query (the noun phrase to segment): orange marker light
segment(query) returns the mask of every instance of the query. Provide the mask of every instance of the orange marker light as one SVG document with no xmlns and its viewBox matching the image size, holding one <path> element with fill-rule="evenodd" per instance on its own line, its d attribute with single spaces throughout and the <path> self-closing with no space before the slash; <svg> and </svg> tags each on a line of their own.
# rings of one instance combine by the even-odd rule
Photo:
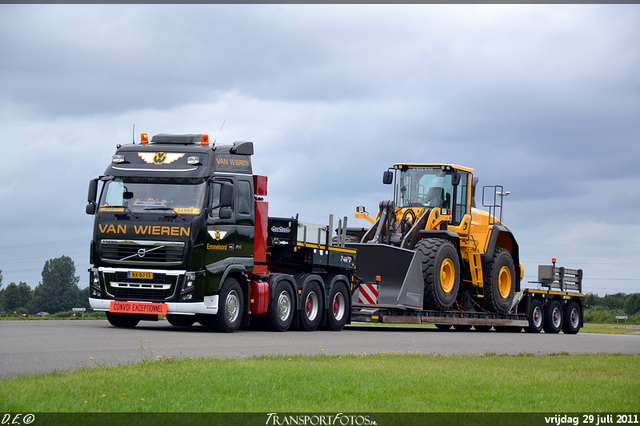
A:
<svg viewBox="0 0 640 426">
<path fill-rule="evenodd" d="M 202 146 L 208 146 L 209 144 L 209 138 L 208 134 L 202 134 L 201 137 L 201 142 Z"/>
<path fill-rule="evenodd" d="M 556 263 L 556 258 L 552 258 L 552 263 L 556 264 L 554 263 Z"/>
<path fill-rule="evenodd" d="M 141 139 L 140 143 L 145 145 L 149 143 L 148 136 L 148 134 L 146 133 L 141 133 Z"/>
<path fill-rule="evenodd" d="M 376 282 L 380 282 L 381 280 L 381 276 L 376 276 Z"/>
</svg>

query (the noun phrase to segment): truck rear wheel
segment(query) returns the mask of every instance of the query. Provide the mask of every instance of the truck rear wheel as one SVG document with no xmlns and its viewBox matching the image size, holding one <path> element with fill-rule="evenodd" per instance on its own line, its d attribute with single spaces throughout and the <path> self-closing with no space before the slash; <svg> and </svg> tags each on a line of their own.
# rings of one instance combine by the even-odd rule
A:
<svg viewBox="0 0 640 426">
<path fill-rule="evenodd" d="M 315 282 L 311 282 L 305 286 L 302 292 L 302 304 L 300 312 L 300 323 L 302 328 L 307 331 L 312 331 L 316 330 L 322 318 L 322 296 L 319 285 Z"/>
<path fill-rule="evenodd" d="M 565 334 L 577 334 L 580 328 L 581 318 L 581 310 L 576 302 L 571 301 L 566 304 L 563 310 L 563 325 L 562 329 Z"/>
<path fill-rule="evenodd" d="M 481 305 L 487 310 L 502 313 L 506 313 L 511 309 L 514 297 L 516 278 L 514 263 L 510 253 L 505 249 L 497 247 L 492 260 L 486 264 L 483 275 L 484 281 L 484 298 L 479 299 Z"/>
<path fill-rule="evenodd" d="M 525 331 L 531 333 L 538 333 L 542 330 L 544 322 L 543 306 L 541 301 L 537 299 L 532 299 L 529 314 L 529 326 L 525 328 Z"/>
<path fill-rule="evenodd" d="M 106 315 L 109 322 L 112 326 L 120 328 L 132 328 L 136 326 L 140 321 L 140 316 L 133 314 L 123 314 L 119 313 L 107 312 Z"/>
<path fill-rule="evenodd" d="M 276 331 L 287 331 L 293 322 L 294 314 L 294 295 L 292 287 L 285 281 L 280 281 L 275 288 L 273 300 L 270 301 L 268 309 L 267 316 L 270 328 Z"/>
<path fill-rule="evenodd" d="M 455 246 L 450 241 L 436 238 L 429 238 L 421 240 L 416 246 L 416 249 L 422 253 L 423 257 L 422 272 L 425 285 L 423 307 L 427 310 L 437 310 L 444 311 L 450 309 L 457 297 L 460 284 L 460 264 Z"/>
<path fill-rule="evenodd" d="M 337 283 L 333 285 L 329 294 L 329 305 L 327 311 L 327 329 L 334 331 L 339 331 L 343 329 L 346 324 L 348 317 L 348 308 L 349 310 L 348 301 L 348 291 L 343 283 Z"/>
<path fill-rule="evenodd" d="M 209 324 L 211 329 L 232 333 L 238 330 L 242 321 L 244 303 L 242 290 L 238 281 L 234 278 L 228 278 L 224 283 L 219 294 L 219 304 L 218 313 L 210 317 Z"/>
<path fill-rule="evenodd" d="M 545 308 L 544 313 L 544 324 L 543 328 L 546 333 L 559 333 L 562 328 L 563 322 L 563 313 L 561 305 L 558 301 L 554 300 L 550 300 Z"/>
</svg>

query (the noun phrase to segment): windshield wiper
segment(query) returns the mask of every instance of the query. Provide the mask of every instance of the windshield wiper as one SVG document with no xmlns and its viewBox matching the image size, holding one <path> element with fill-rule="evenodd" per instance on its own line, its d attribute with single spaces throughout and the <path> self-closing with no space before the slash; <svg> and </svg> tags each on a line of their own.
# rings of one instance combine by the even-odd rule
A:
<svg viewBox="0 0 640 426">
<path fill-rule="evenodd" d="M 183 221 L 186 220 L 183 216 L 178 213 L 174 208 L 166 207 L 167 206 L 163 206 L 159 207 L 147 207 L 142 210 L 148 211 L 146 210 L 172 210 L 172 211 L 175 215 L 183 220 Z"/>
<path fill-rule="evenodd" d="M 107 203 L 103 204 L 103 207 L 116 208 L 122 208 L 130 213 L 134 218 L 138 219 L 138 217 L 128 206 L 124 205 L 118 206 L 114 206 Z M 115 214 L 117 214 L 116 212 Z"/>
</svg>

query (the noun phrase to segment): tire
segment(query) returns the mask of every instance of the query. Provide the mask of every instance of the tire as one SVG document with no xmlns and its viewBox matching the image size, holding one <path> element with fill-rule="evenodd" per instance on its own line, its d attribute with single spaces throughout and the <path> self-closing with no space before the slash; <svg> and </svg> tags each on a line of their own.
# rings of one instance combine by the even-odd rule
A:
<svg viewBox="0 0 640 426">
<path fill-rule="evenodd" d="M 269 327 L 273 330 L 282 332 L 288 330 L 292 323 L 294 318 L 295 308 L 294 292 L 289 282 L 285 281 L 281 281 L 275 286 L 274 297 L 270 301 L 267 313 L 267 320 Z"/>
<path fill-rule="evenodd" d="M 300 327 L 306 331 L 315 331 L 319 325 L 322 318 L 323 299 L 320 287 L 316 282 L 311 282 L 306 285 L 303 290 L 301 295 L 302 305 L 299 312 L 300 318 Z"/>
<path fill-rule="evenodd" d="M 120 328 L 134 328 L 140 321 L 140 316 L 133 314 L 126 314 L 107 312 L 106 315 L 109 322 L 112 326 Z"/>
<path fill-rule="evenodd" d="M 467 331 L 471 330 L 472 326 L 470 325 L 461 325 L 457 324 L 459 325 L 454 325 L 454 330 L 457 331 Z"/>
<path fill-rule="evenodd" d="M 532 299 L 529 314 L 529 326 L 525 328 L 525 331 L 529 333 L 538 333 L 542 330 L 544 322 L 544 313 L 543 306 L 541 301 L 537 299 Z"/>
<path fill-rule="evenodd" d="M 326 313 L 327 314 L 326 329 L 333 331 L 339 331 L 343 329 L 346 324 L 348 318 L 350 306 L 349 305 L 349 294 L 344 284 L 338 282 L 333 285 L 330 291 L 328 300 L 329 302 Z"/>
<path fill-rule="evenodd" d="M 563 324 L 563 312 L 561 304 L 555 300 L 550 300 L 544 310 L 544 323 L 543 328 L 546 333 L 550 333 L 554 334 L 559 333 L 562 328 Z"/>
<path fill-rule="evenodd" d="M 451 308 L 457 297 L 460 286 L 460 263 L 455 246 L 448 240 L 433 238 L 429 238 L 420 241 L 416 246 L 416 250 L 421 252 L 423 256 L 422 270 L 424 283 L 424 297 L 423 308 L 426 310 L 434 310 L 445 311 Z"/>
<path fill-rule="evenodd" d="M 218 313 L 209 319 L 209 327 L 214 330 L 230 333 L 237 331 L 241 324 L 243 316 L 244 304 L 243 292 L 239 283 L 235 278 L 228 278 L 224 283 L 219 293 L 219 298 Z"/>
<path fill-rule="evenodd" d="M 446 331 L 450 329 L 451 328 L 451 324 L 436 324 L 436 328 L 439 330 Z"/>
<path fill-rule="evenodd" d="M 488 332 L 491 330 L 492 326 L 482 325 L 478 325 L 474 326 L 475 330 L 479 332 Z"/>
<path fill-rule="evenodd" d="M 484 290 L 484 297 L 479 300 L 480 304 L 486 309 L 493 312 L 506 313 L 511 309 L 513 302 L 515 292 L 516 278 L 514 263 L 510 253 L 506 249 L 496 248 L 492 260 L 486 264 L 483 272 Z"/>
<path fill-rule="evenodd" d="M 195 322 L 195 315 L 185 315 L 167 314 L 166 317 L 167 321 L 173 326 L 180 327 L 188 327 L 192 326 Z"/>
<path fill-rule="evenodd" d="M 567 303 L 564 307 L 563 312 L 563 325 L 562 329 L 565 334 L 576 334 L 579 332 L 581 320 L 582 313 L 580 308 L 576 302 L 571 301 Z"/>
</svg>

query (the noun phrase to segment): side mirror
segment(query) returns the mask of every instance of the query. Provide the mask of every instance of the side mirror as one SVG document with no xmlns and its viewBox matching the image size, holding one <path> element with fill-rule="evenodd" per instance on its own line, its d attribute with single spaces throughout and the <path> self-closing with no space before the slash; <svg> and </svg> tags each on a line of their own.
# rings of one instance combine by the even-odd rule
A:
<svg viewBox="0 0 640 426">
<path fill-rule="evenodd" d="M 232 209 L 229 207 L 222 207 L 219 212 L 219 218 L 224 220 L 225 219 L 231 219 L 232 217 Z"/>
<path fill-rule="evenodd" d="M 461 179 L 461 175 L 459 171 L 458 173 L 457 171 L 452 174 L 452 185 L 455 186 L 459 185 Z"/>
<path fill-rule="evenodd" d="M 87 200 L 89 204 L 86 207 L 86 213 L 91 215 L 95 214 L 96 208 L 96 202 L 98 183 L 99 178 L 95 178 L 90 181 L 89 186 Z"/>
<path fill-rule="evenodd" d="M 388 170 L 383 173 L 383 184 L 390 185 L 388 184 L 392 184 L 393 180 L 393 172 L 392 172 Z"/>
</svg>

